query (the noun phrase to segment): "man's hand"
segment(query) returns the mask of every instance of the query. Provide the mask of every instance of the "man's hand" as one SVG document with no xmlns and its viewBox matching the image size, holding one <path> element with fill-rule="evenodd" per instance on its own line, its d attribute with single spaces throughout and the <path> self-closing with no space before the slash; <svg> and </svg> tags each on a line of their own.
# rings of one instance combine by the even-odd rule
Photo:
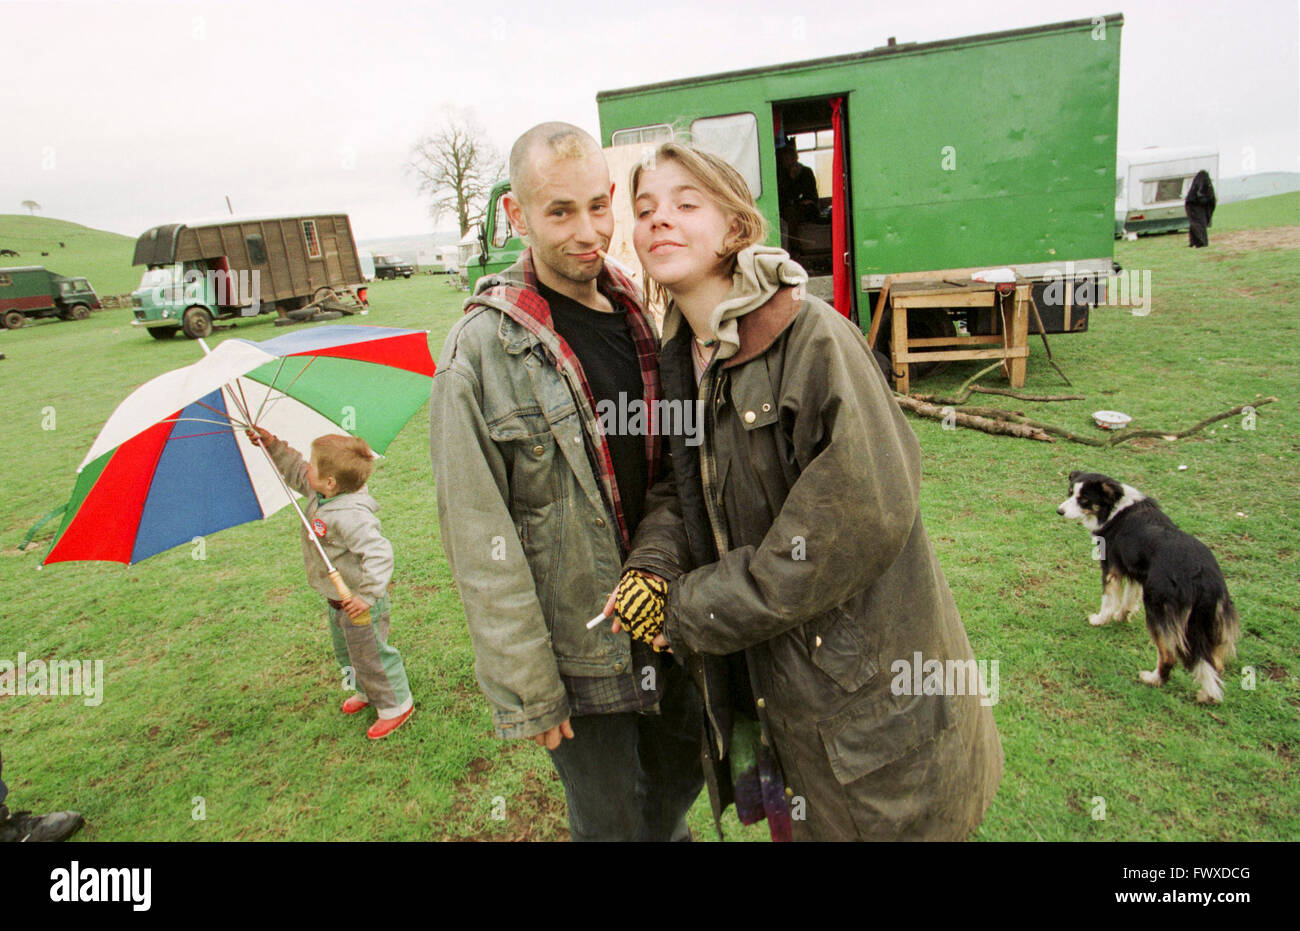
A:
<svg viewBox="0 0 1300 931">
<path fill-rule="evenodd" d="M 248 439 L 255 446 L 263 445 L 267 447 L 276 440 L 276 437 L 263 427 L 253 425 L 247 428 L 245 432 Z"/>
<path fill-rule="evenodd" d="M 361 599 L 354 594 L 345 599 L 341 602 L 343 608 L 351 619 L 355 619 L 369 610 L 370 606 L 367 602 Z"/>
<path fill-rule="evenodd" d="M 531 739 L 548 750 L 554 750 L 558 748 L 563 738 L 574 738 L 574 732 L 568 719 L 567 719 L 560 724 L 544 732 L 532 736 Z"/>
</svg>

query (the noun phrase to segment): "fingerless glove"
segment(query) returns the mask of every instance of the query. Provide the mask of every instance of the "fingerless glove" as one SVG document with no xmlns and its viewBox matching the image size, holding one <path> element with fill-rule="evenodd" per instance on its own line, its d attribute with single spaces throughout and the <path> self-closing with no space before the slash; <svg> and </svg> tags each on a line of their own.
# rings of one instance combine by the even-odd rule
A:
<svg viewBox="0 0 1300 931">
<path fill-rule="evenodd" d="M 635 570 L 630 570 L 622 576 L 615 598 L 615 612 L 619 621 L 633 639 L 652 646 L 656 636 L 662 632 L 664 621 L 664 606 L 668 585 L 666 581 L 645 575 Z M 662 648 L 655 647 L 655 652 L 662 652 Z"/>
</svg>

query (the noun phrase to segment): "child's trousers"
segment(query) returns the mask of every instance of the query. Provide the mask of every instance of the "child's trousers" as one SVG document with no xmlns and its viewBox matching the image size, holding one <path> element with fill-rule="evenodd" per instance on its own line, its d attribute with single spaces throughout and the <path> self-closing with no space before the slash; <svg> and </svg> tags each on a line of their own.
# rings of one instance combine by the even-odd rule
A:
<svg viewBox="0 0 1300 931">
<path fill-rule="evenodd" d="M 329 610 L 330 629 L 336 658 L 342 668 L 352 667 L 357 694 L 375 707 L 380 718 L 395 718 L 406 712 L 413 704 L 406 672 L 399 650 L 387 643 L 390 621 L 389 599 L 384 595 L 370 608 L 370 623 L 356 626 L 345 610 L 331 606 Z"/>
</svg>

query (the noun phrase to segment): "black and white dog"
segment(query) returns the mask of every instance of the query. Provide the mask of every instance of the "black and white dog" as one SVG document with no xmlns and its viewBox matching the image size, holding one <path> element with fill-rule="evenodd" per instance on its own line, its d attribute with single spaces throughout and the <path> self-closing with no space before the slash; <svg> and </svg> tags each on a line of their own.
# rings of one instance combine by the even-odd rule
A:
<svg viewBox="0 0 1300 931">
<path fill-rule="evenodd" d="M 1157 669 L 1139 673 L 1140 681 L 1153 686 L 1163 685 L 1179 660 L 1200 685 L 1199 702 L 1221 702 L 1223 697 L 1221 676 L 1225 658 L 1234 656 L 1239 630 L 1238 617 L 1220 569 L 1211 551 L 1196 538 L 1178 529 L 1153 501 L 1132 487 L 1100 473 L 1070 472 L 1071 494 L 1056 510 L 1067 519 L 1078 519 L 1093 535 L 1101 565 L 1103 594 L 1100 612 L 1089 616 L 1089 623 L 1099 627 L 1114 619 L 1126 620 L 1137 611 L 1139 596 L 1145 608 L 1148 630 L 1158 650 Z"/>
</svg>

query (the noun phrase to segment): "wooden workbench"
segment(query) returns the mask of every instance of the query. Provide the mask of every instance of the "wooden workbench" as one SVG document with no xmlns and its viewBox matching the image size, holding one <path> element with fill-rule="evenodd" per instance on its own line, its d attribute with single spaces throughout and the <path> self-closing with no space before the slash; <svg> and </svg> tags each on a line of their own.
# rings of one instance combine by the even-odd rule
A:
<svg viewBox="0 0 1300 931">
<path fill-rule="evenodd" d="M 1024 387 L 1028 352 L 1028 325 L 1031 284 L 1027 282 L 1000 285 L 981 282 L 957 282 L 940 278 L 886 282 L 887 291 L 884 296 L 893 312 L 889 351 L 897 392 L 909 393 L 909 363 L 990 359 L 1002 359 L 1004 371 L 1013 387 Z M 946 308 L 950 309 L 989 308 L 1001 311 L 992 315 L 999 331 L 991 335 L 964 336 L 958 335 L 933 338 L 910 337 L 908 331 L 908 310 L 923 308 Z M 878 305 L 871 333 L 873 343 L 878 329 L 881 309 Z M 910 352 L 913 348 L 959 347 L 940 351 Z"/>
</svg>

